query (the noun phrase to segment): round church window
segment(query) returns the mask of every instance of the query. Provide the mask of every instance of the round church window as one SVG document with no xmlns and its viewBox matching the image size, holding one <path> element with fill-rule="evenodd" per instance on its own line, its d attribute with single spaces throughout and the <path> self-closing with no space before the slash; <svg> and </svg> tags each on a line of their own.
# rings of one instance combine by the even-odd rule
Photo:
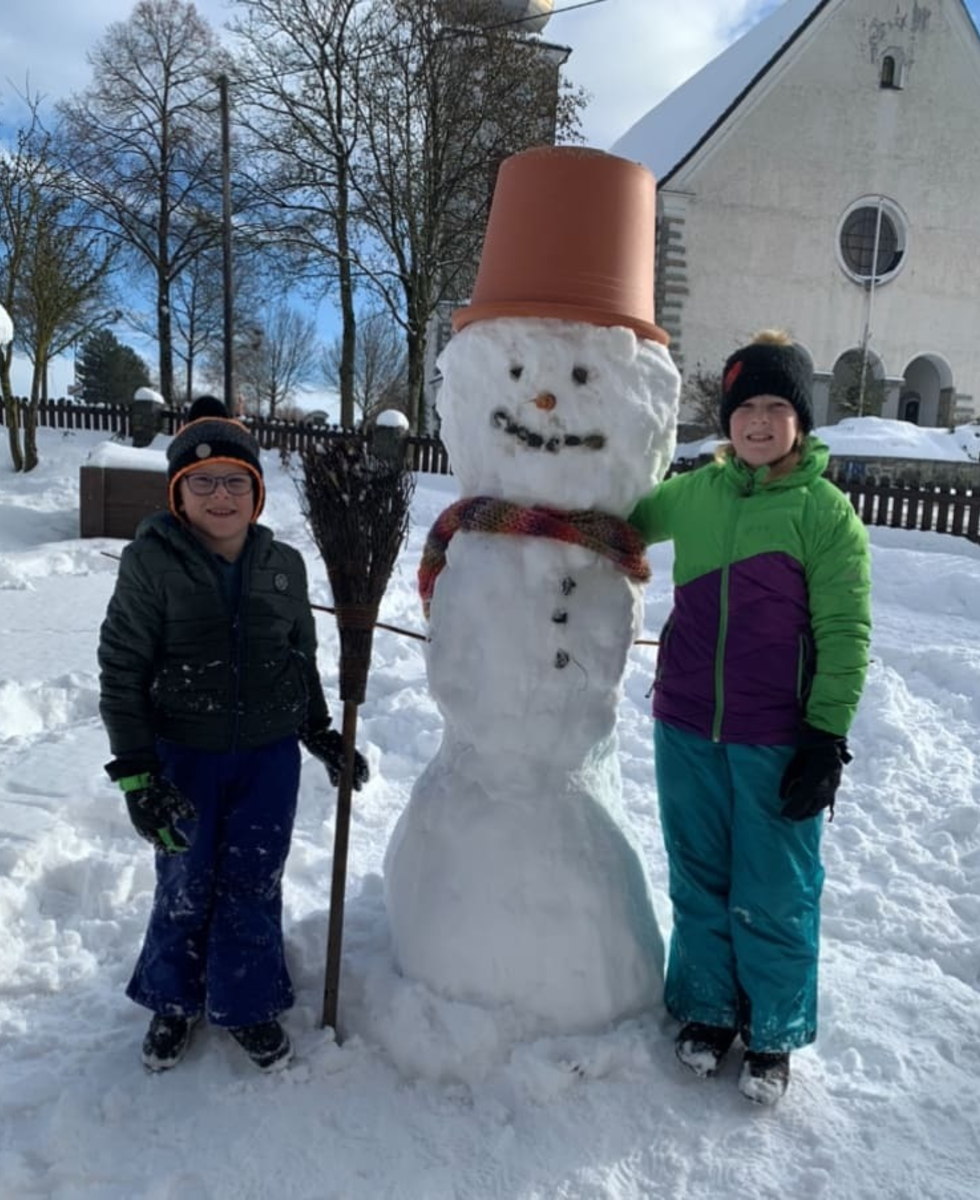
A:
<svg viewBox="0 0 980 1200">
<path fill-rule="evenodd" d="M 907 223 L 900 209 L 891 201 L 884 197 L 865 197 L 853 204 L 843 215 L 838 230 L 838 257 L 844 271 L 855 281 L 863 283 L 882 283 L 893 277 L 900 270 L 905 256 Z"/>
</svg>

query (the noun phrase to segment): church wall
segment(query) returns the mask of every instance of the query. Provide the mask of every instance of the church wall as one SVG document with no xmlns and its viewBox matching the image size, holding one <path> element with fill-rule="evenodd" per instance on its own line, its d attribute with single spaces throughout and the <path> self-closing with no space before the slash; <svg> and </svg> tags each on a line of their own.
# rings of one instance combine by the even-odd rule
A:
<svg viewBox="0 0 980 1200">
<path fill-rule="evenodd" d="M 841 353 L 861 344 L 869 314 L 868 289 L 845 274 L 837 257 L 838 226 L 849 207 L 863 196 L 885 195 L 908 220 L 903 268 L 871 296 L 870 343 L 890 377 L 899 376 L 917 354 L 936 354 L 951 366 L 956 393 L 973 396 L 974 412 L 980 415 L 980 353 L 977 254 L 980 235 L 980 42 L 956 0 L 936 0 L 921 6 L 906 0 L 843 0 L 823 12 L 711 142 L 661 186 L 661 207 L 672 230 L 671 260 L 658 263 L 658 312 L 672 332 L 683 369 L 717 370 L 728 353 L 761 326 L 787 327 L 810 351 L 818 371 L 830 372 Z M 904 76 L 901 90 L 880 87 L 880 59 L 885 49 L 897 50 Z M 897 388 L 887 406 L 898 408 Z"/>
</svg>

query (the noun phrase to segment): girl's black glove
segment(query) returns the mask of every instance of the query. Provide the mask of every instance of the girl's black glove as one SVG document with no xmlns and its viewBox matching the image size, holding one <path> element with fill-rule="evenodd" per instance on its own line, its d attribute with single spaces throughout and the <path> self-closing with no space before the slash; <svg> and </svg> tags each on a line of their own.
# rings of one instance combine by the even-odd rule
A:
<svg viewBox="0 0 980 1200">
<path fill-rule="evenodd" d="M 336 730 L 324 726 L 303 735 L 301 739 L 306 748 L 325 765 L 332 786 L 338 786 L 345 764 L 345 750 L 342 735 Z M 359 751 L 354 749 L 353 788 L 358 792 L 369 777 L 369 769 L 366 761 Z"/>
<path fill-rule="evenodd" d="M 166 854 L 184 853 L 189 849 L 189 842 L 175 823 L 180 820 L 189 821 L 197 816 L 192 803 L 175 785 L 160 775 L 146 773 L 121 777 L 117 781 L 123 791 L 131 821 L 138 834 L 149 842 L 159 851 Z"/>
<path fill-rule="evenodd" d="M 812 818 L 828 807 L 832 820 L 836 793 L 841 782 L 842 766 L 852 760 L 844 738 L 804 724 L 797 749 L 782 777 L 779 794 L 783 802 L 782 815 L 790 820 L 799 821 Z"/>
</svg>

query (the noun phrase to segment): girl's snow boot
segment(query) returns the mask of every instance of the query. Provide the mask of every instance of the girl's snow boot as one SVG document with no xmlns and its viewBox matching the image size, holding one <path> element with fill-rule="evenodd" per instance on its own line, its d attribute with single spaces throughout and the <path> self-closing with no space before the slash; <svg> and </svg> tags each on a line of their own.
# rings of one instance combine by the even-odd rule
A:
<svg viewBox="0 0 980 1200">
<path fill-rule="evenodd" d="M 675 1051 L 679 1060 L 696 1074 L 706 1078 L 716 1073 L 733 1042 L 736 1034 L 734 1029 L 695 1022 L 689 1022 L 682 1027 L 675 1040 Z"/>
<path fill-rule="evenodd" d="M 790 1076 L 790 1055 L 786 1053 L 769 1053 L 746 1050 L 738 1082 L 739 1089 L 744 1096 L 756 1103 L 763 1105 L 773 1105 L 786 1093 Z"/>
</svg>

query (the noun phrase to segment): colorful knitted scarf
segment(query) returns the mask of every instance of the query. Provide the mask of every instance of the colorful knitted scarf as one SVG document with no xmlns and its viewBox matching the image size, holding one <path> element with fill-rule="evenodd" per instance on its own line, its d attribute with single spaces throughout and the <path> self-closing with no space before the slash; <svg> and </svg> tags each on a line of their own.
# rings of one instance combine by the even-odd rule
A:
<svg viewBox="0 0 980 1200">
<path fill-rule="evenodd" d="M 445 564 L 445 552 L 451 538 L 458 530 L 540 536 L 582 546 L 606 557 L 635 581 L 643 583 L 649 579 L 650 573 L 642 537 L 627 521 L 615 516 L 591 510 L 568 511 L 541 506 L 529 507 L 486 496 L 462 498 L 442 512 L 429 532 L 418 570 L 418 585 L 424 612 L 427 618 L 436 579 Z"/>
</svg>

